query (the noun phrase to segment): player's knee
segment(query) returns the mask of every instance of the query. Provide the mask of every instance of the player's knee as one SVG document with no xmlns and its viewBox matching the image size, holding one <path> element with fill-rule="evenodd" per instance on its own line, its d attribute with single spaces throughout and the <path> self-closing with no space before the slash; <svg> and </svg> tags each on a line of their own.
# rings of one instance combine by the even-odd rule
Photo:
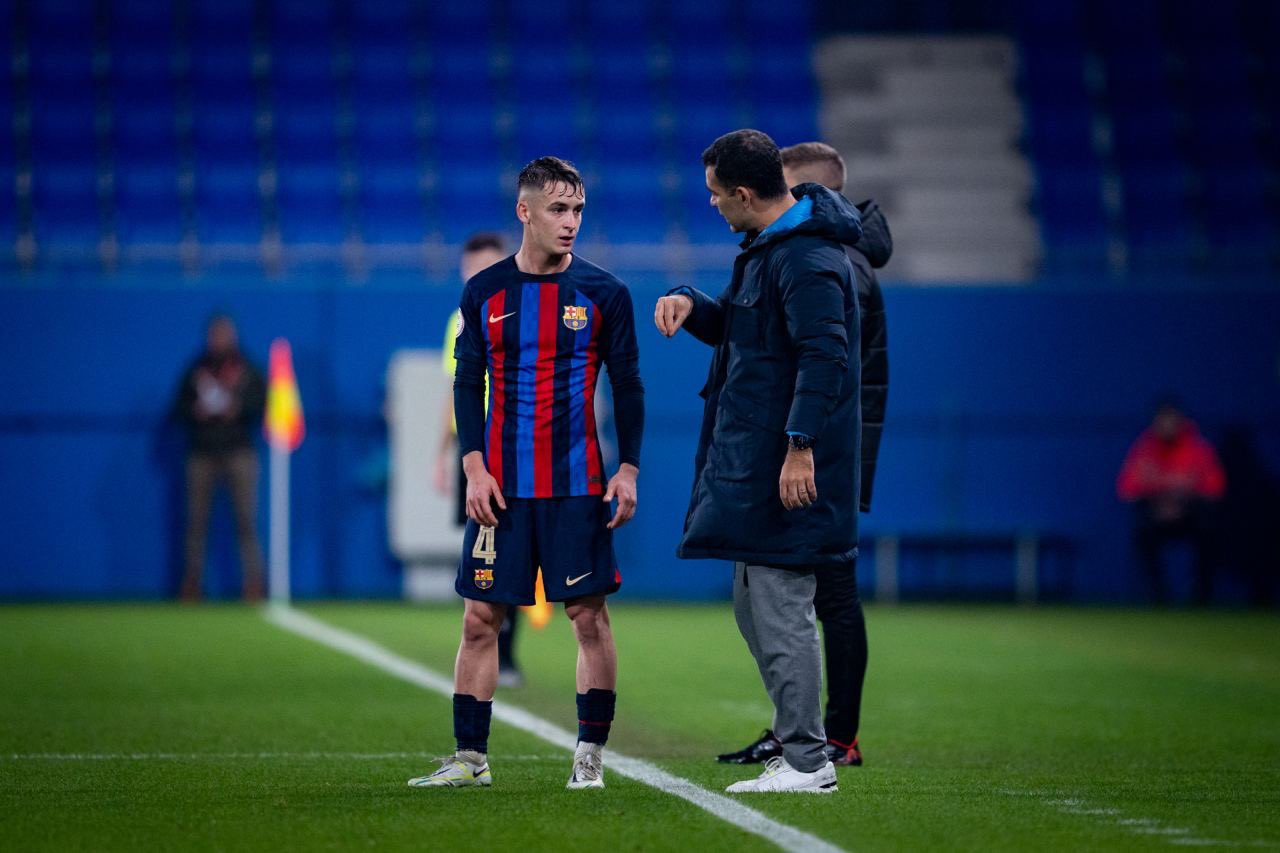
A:
<svg viewBox="0 0 1280 853">
<path fill-rule="evenodd" d="M 464 614 L 463 627 L 463 643 L 469 645 L 484 645 L 496 642 L 502 622 L 501 613 L 495 619 L 493 614 L 488 614 L 475 610 L 469 610 Z"/>
<path fill-rule="evenodd" d="M 582 608 L 570 615 L 577 639 L 580 644 L 593 644 L 601 642 L 608 635 L 609 629 L 607 617 L 603 609 Z"/>
</svg>

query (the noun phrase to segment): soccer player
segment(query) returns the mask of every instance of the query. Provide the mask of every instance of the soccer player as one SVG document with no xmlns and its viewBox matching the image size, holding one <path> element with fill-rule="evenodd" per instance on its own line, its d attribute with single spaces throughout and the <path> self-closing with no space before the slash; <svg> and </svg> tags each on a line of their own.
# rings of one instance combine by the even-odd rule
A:
<svg viewBox="0 0 1280 853">
<path fill-rule="evenodd" d="M 861 699 L 868 658 L 866 627 L 854 570 L 855 562 L 816 574 L 815 612 L 823 630 L 828 699 L 824 722 L 827 757 L 836 765 L 862 765 L 859 731 Z M 869 512 L 888 393 L 887 337 L 883 295 L 875 271 L 887 263 L 892 253 L 892 240 L 885 217 L 873 199 L 857 203 L 863 232 L 856 244 L 843 247 L 853 267 L 860 311 L 861 411 L 861 480 L 860 511 Z M 844 160 L 835 148 L 822 142 L 808 142 L 781 148 L 784 178 L 788 187 L 811 182 L 843 194 L 846 175 Z M 782 745 L 770 727 L 759 739 L 740 750 L 718 756 L 720 762 L 746 764 L 763 762 L 782 753 Z"/>
<path fill-rule="evenodd" d="M 441 408 L 442 421 L 441 438 L 437 452 L 434 476 L 435 486 L 438 492 L 447 496 L 451 489 L 455 500 L 455 524 L 463 528 L 466 523 L 466 478 L 460 464 L 456 469 L 456 480 L 450 483 L 453 464 L 457 456 L 457 432 L 452 397 Z M 501 234 L 490 232 L 475 233 L 465 241 L 460 262 L 460 274 L 463 285 L 477 273 L 507 257 L 505 242 Z M 498 685 L 502 687 L 519 687 L 524 681 L 514 657 L 514 649 L 519 609 L 510 608 L 498 637 L 499 668 Z M 456 365 L 454 352 L 460 312 L 456 310 L 448 318 L 442 352 L 443 367 L 450 378 L 455 377 Z"/>
<path fill-rule="evenodd" d="M 612 532 L 633 518 L 644 412 L 631 296 L 618 278 L 572 253 L 586 200 L 582 177 L 568 161 L 544 156 L 529 163 L 518 176 L 516 213 L 524 228 L 519 252 L 474 276 L 463 289 L 456 345 L 455 408 L 466 485 L 467 526 L 455 590 L 466 600 L 461 642 L 456 662 L 453 716 L 457 751 L 433 774 L 408 780 L 414 787 L 458 787 L 493 784 L 486 749 L 498 668 L 497 635 L 509 607 L 534 603 L 536 569 L 541 564 L 547 600 L 563 601 L 579 646 L 576 670 L 578 737 L 568 789 L 603 788 L 603 750 L 614 714 L 617 661 L 605 599 L 622 584 L 612 545 Z M 614 399 L 620 468 L 606 483 L 592 403 L 601 366 L 608 368 Z M 486 419 L 483 391 L 486 373 L 491 391 Z"/>
</svg>

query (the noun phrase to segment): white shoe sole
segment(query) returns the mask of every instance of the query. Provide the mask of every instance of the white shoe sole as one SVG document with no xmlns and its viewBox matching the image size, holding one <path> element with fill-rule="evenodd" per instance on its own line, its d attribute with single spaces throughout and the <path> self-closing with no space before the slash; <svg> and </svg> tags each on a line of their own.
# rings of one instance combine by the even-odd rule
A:
<svg viewBox="0 0 1280 853">
<path fill-rule="evenodd" d="M 571 781 L 567 783 L 566 788 L 570 790 L 593 789 L 604 789 L 606 784 L 601 780 L 597 780 L 586 782 L 577 782 Z"/>
</svg>

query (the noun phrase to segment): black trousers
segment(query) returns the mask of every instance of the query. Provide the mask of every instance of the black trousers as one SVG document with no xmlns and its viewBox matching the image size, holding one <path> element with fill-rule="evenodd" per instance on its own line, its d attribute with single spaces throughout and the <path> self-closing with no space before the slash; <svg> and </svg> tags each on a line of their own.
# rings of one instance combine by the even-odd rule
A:
<svg viewBox="0 0 1280 853">
<path fill-rule="evenodd" d="M 815 573 L 817 581 L 814 603 L 816 615 L 822 626 L 828 693 L 828 699 L 824 724 L 827 738 L 843 744 L 850 744 L 859 732 L 861 699 L 868 659 L 868 644 L 863 610 L 857 589 L 855 563 L 850 562 L 847 567 L 819 569 Z"/>
<path fill-rule="evenodd" d="M 1168 592 L 1164 577 L 1163 551 L 1171 542 L 1184 541 L 1191 545 L 1193 556 L 1192 601 L 1198 605 L 1209 604 L 1212 590 L 1211 582 L 1214 565 L 1214 520 L 1213 507 L 1203 502 L 1192 502 L 1178 519 L 1165 520 L 1156 515 L 1148 502 L 1141 502 L 1136 507 L 1134 538 L 1135 548 L 1143 571 L 1148 581 L 1154 601 L 1160 605 L 1168 602 Z"/>
</svg>

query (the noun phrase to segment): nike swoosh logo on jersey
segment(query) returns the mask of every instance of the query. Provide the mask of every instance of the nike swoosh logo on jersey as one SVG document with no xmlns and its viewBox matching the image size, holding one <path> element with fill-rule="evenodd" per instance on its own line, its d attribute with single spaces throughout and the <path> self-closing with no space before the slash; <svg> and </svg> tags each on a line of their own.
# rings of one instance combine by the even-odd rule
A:
<svg viewBox="0 0 1280 853">
<path fill-rule="evenodd" d="M 506 318 L 513 316 L 516 312 L 513 311 L 503 315 L 499 316 L 495 316 L 491 313 L 489 316 L 489 323 L 496 323 Z"/>
<path fill-rule="evenodd" d="M 574 578 L 570 578 L 566 577 L 566 586 L 572 586 L 585 578 L 590 576 L 593 573 L 589 572 Z"/>
</svg>

